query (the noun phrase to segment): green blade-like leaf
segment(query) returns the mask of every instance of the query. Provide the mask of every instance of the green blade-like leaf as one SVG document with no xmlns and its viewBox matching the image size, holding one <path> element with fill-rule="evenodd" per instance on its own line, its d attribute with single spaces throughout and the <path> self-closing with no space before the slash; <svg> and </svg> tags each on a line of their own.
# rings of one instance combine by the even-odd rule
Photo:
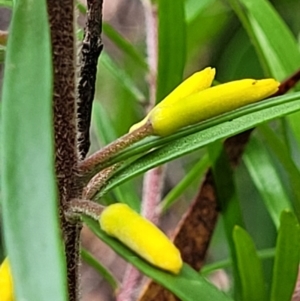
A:
<svg viewBox="0 0 300 301">
<path fill-rule="evenodd" d="M 300 64 L 300 53 L 296 39 L 277 12 L 268 1 L 262 0 L 228 0 L 238 15 L 253 43 L 262 64 L 265 67 L 266 75 L 282 80 L 299 68 Z M 291 127 L 300 146 L 300 141 L 299 114 L 295 114 L 288 117 L 289 124 Z M 238 4 L 241 3 L 242 7 Z"/>
<path fill-rule="evenodd" d="M 264 142 L 268 145 L 271 152 L 275 154 L 285 169 L 289 177 L 291 188 L 292 186 L 293 196 L 294 196 L 293 201 L 294 207 L 297 214 L 298 219 L 300 219 L 300 189 L 299 191 L 300 183 L 300 172 L 295 163 L 290 156 L 289 151 L 287 147 L 270 128 L 266 125 L 262 125 L 258 127 L 258 131 L 262 134 Z"/>
<path fill-rule="evenodd" d="M 233 172 L 221 141 L 216 141 L 216 142 L 209 144 L 207 148 L 211 162 L 212 169 L 217 192 L 219 205 L 223 218 L 224 226 L 230 251 L 233 264 L 234 288 L 236 297 L 240 296 L 242 291 L 241 282 L 238 271 L 236 250 L 232 235 L 233 232 L 236 225 L 244 226 L 244 222 L 237 192 Z"/>
<path fill-rule="evenodd" d="M 161 209 L 164 211 L 168 209 L 183 193 L 195 180 L 199 181 L 199 177 L 203 175 L 209 166 L 210 162 L 207 154 L 205 154 L 191 169 L 179 183 L 165 196 L 160 205 Z"/>
<path fill-rule="evenodd" d="M 272 75 L 281 80 L 296 70 L 300 64 L 300 54 L 295 37 L 294 37 L 285 23 L 269 2 L 264 0 L 228 0 L 237 13 L 251 39 L 262 62 L 267 68 L 269 71 L 268 75 Z M 276 29 L 276 34 L 274 34 L 274 29 Z"/>
<path fill-rule="evenodd" d="M 232 265 L 232 261 L 230 259 L 227 259 L 205 265 L 200 271 L 202 275 L 206 275 L 216 270 L 220 269 L 224 269 L 229 267 Z M 262 260 L 267 259 L 274 258 L 275 254 L 275 249 L 273 248 L 271 249 L 266 249 L 257 251 L 258 257 Z"/>
<path fill-rule="evenodd" d="M 298 110 L 300 110 L 300 102 L 298 98 L 299 93 L 295 93 L 294 101 L 263 109 L 263 106 L 268 104 L 268 102 L 262 103 L 258 106 L 254 108 L 261 108 L 260 111 L 254 110 L 250 110 L 251 106 L 248 107 L 249 110 L 247 115 L 247 108 L 243 108 L 238 112 L 244 112 L 244 116 L 233 119 L 232 112 L 224 117 L 222 124 L 217 121 L 223 119 L 222 115 L 210 122 L 204 123 L 186 130 L 173 137 L 181 137 L 156 150 L 153 151 L 132 163 L 131 165 L 125 168 L 112 177 L 106 187 L 101 191 L 100 196 L 104 194 L 114 187 L 127 180 L 152 168 L 192 152 L 209 144 L 215 141 L 232 136 L 239 133 L 256 126 L 259 124 Z M 188 131 L 196 129 L 200 130 L 202 126 L 202 131 L 194 134 L 188 135 Z M 146 143 L 143 149 L 144 151 L 154 146 L 156 144 Z M 290 99 L 291 95 L 285 95 L 287 96 L 277 98 L 277 100 Z M 216 125 L 206 128 L 207 124 L 211 125 L 215 122 Z M 118 159 L 124 159 L 119 155 Z M 168 138 L 172 141 L 172 136 Z M 228 121 L 224 122 L 224 120 L 230 120 Z"/>
<path fill-rule="evenodd" d="M 131 158 L 135 155 L 139 155 L 148 151 L 155 148 L 161 147 L 161 146 L 181 138 L 184 138 L 190 135 L 207 129 L 211 127 L 225 123 L 246 115 L 250 115 L 259 111 L 270 109 L 279 105 L 283 105 L 282 109 L 285 105 L 291 102 L 297 101 L 300 97 L 300 93 L 294 93 L 286 95 L 269 99 L 258 103 L 243 107 L 238 109 L 207 120 L 200 123 L 183 129 L 169 136 L 163 137 L 156 137 L 154 136 L 146 138 L 139 142 L 112 156 L 102 167 L 106 167 L 114 163 L 126 160 L 126 159 Z M 272 117 L 274 118 L 283 116 L 288 113 L 283 110 L 281 115 L 280 113 Z M 264 119 L 265 122 L 269 119 Z M 293 111 L 287 110 L 291 113 Z M 258 120 L 258 123 L 262 122 Z M 250 123 L 253 125 L 253 122 Z M 247 123 L 245 126 L 247 127 Z"/>
<path fill-rule="evenodd" d="M 204 10 L 206 6 L 211 5 L 212 2 L 215 2 L 212 0 L 205 0 L 201 1 L 195 0 L 186 0 L 185 3 L 186 19 L 189 24 L 193 19 L 194 19 Z"/>
<path fill-rule="evenodd" d="M 261 262 L 257 254 L 255 246 L 253 241 L 249 234 L 242 228 L 236 225 L 233 232 L 233 239 L 235 244 L 238 268 L 241 284 L 242 285 L 241 298 L 242 301 L 266 301 L 267 297 L 265 285 L 265 281 L 262 268 Z"/>
<path fill-rule="evenodd" d="M 232 300 L 227 296 L 211 284 L 209 283 L 195 271 L 188 266 L 184 265 L 179 275 L 176 276 L 164 271 L 157 269 L 142 259 L 137 255 L 115 239 L 109 236 L 100 228 L 99 223 L 89 218 L 84 216 L 83 220 L 88 227 L 92 230 L 94 234 L 113 249 L 118 254 L 137 268 L 144 274 L 151 278 L 171 291 L 181 299 L 179 300 L 188 301 L 193 301 L 197 300 L 206 301 L 227 301 Z"/>
<path fill-rule="evenodd" d="M 105 22 L 103 22 L 102 26 L 103 32 L 116 46 L 131 58 L 133 62 L 137 63 L 142 69 L 147 70 L 148 66 L 145 60 L 140 53 L 138 53 L 135 47 L 118 32 L 114 29 L 114 27 L 109 24 Z"/>
<path fill-rule="evenodd" d="M 141 91 L 136 85 L 129 74 L 123 69 L 118 66 L 108 54 L 104 51 L 101 54 L 100 58 L 100 62 L 108 69 L 118 82 L 118 84 L 119 84 L 125 88 L 127 92 L 131 94 L 132 97 L 138 101 L 142 101 L 146 99 L 144 95 Z"/>
<path fill-rule="evenodd" d="M 275 258 L 272 281 L 271 294 L 271 301 L 290 301 L 293 293 L 297 278 L 300 255 L 300 226 L 294 214 L 289 211 L 283 211 L 281 216 L 279 232 L 277 238 Z"/>
<path fill-rule="evenodd" d="M 44 301 L 54 300 L 59 301 L 67 301 L 66 278 L 66 271 L 58 219 L 56 182 L 54 170 L 52 114 L 52 73 L 51 50 L 46 1 L 19 0 L 14 9 L 6 55 L 5 75 L 3 88 L 1 149 L 2 185 L 2 201 L 5 241 L 11 263 L 17 300 Z"/>
<path fill-rule="evenodd" d="M 292 208 L 285 188 L 271 159 L 269 155 L 263 145 L 253 136 L 248 143 L 246 150 L 243 156 L 243 159 L 255 185 L 259 192 L 272 219 L 276 227 L 278 228 L 280 223 L 280 218 L 281 212 L 285 209 Z"/>
<path fill-rule="evenodd" d="M 158 0 L 158 18 L 159 22 L 158 33 L 158 68 L 157 75 L 158 73 L 157 85 L 156 102 L 160 101 L 168 94 L 182 81 L 182 77 L 185 60 L 185 50 L 186 46 L 185 37 L 185 25 L 184 4 L 184 0 L 179 0 L 175 1 L 171 0 Z"/>
<path fill-rule="evenodd" d="M 93 255 L 86 250 L 82 248 L 81 251 L 81 256 L 84 261 L 89 265 L 95 269 L 111 286 L 115 291 L 118 287 L 118 283 L 117 281 L 108 269 L 101 264 Z"/>
<path fill-rule="evenodd" d="M 3 63 L 4 62 L 6 49 L 5 47 L 1 47 L 0 45 L 0 63 Z"/>
</svg>

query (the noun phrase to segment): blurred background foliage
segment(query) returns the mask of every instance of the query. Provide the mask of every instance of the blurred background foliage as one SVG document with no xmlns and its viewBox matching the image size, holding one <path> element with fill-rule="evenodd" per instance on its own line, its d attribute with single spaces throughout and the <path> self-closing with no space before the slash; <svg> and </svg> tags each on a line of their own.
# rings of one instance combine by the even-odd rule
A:
<svg viewBox="0 0 300 301">
<path fill-rule="evenodd" d="M 138 121 L 144 116 L 149 104 L 149 96 L 145 22 L 143 6 L 140 0 L 116 1 L 104 1 L 104 15 L 103 34 L 104 50 L 99 60 L 96 91 L 91 132 L 92 143 L 91 153 L 127 132 L 131 125 Z M 289 170 L 281 161 L 277 146 L 283 144 L 287 147 L 292 161 L 298 170 L 300 166 L 299 147 L 295 134 L 285 119 L 273 121 L 268 128 L 255 131 L 241 163 L 234 173 L 235 182 L 246 228 L 253 239 L 258 250 L 264 250 L 267 258 L 263 260 L 263 270 L 270 287 L 275 245 L 278 225 L 273 222 L 269 207 L 265 205 L 269 197 L 267 188 L 283 187 L 278 193 L 282 199 L 282 207 L 291 206 L 289 200 L 294 199 L 294 189 L 289 176 Z M 217 71 L 216 80 L 222 82 L 248 77 L 260 78 L 272 75 L 263 66 L 251 39 L 227 0 L 185 0 L 185 56 L 183 78 L 207 66 L 215 67 Z M 172 230 L 189 205 L 199 188 L 205 169 L 200 168 L 184 191 L 164 214 L 161 225 L 168 233 Z M 177 184 L 207 153 L 203 149 L 168 164 L 164 190 L 165 197 Z M 121 200 L 139 211 L 142 188 L 142 177 L 140 176 L 118 187 L 104 197 L 103 202 L 107 204 Z M 300 4 L 299 0 L 276 0 L 270 2 L 293 34 L 300 48 L 300 19 L 298 15 Z M 105 264 L 120 281 L 124 272 L 125 263 L 113 255 L 108 256 L 111 252 L 90 234 L 85 228 L 83 234 L 83 245 L 94 252 L 100 260 L 105 256 L 106 260 Z M 112 288 L 88 267 L 83 264 L 83 301 L 94 300 L 93 296 L 103 295 L 103 300 L 110 300 Z M 230 258 L 222 218 L 220 217 L 208 252 L 207 263 L 216 262 Z M 85 17 L 84 3 L 79 5 L 77 35 L 81 38 Z M 229 277 L 227 273 L 224 277 L 217 277 L 214 281 L 225 290 L 231 290 Z M 9 8 L 0 8 L 0 29 L 6 30 L 7 22 L 2 22 L 9 14 Z M 265 140 L 271 132 L 279 142 L 275 148 Z M 0 63 L 4 60 L 3 52 L 0 47 Z M 280 34 L 274 26 L 273 36 Z M 0 249 L 0 260 L 3 256 L 3 245 Z M 293 72 L 300 68 L 296 61 Z M 263 167 L 261 173 L 257 173 L 258 167 Z M 177 25 L 170 21 L 169 27 Z M 263 179 L 269 179 L 269 183 L 264 183 Z M 164 49 L 167 56 L 169 49 Z M 165 15 L 166 23 L 169 15 Z M 276 79 L 283 81 L 284 77 Z"/>
<path fill-rule="evenodd" d="M 143 117 L 147 108 L 149 92 L 146 82 L 147 70 L 142 62 L 146 60 L 145 30 L 142 4 L 138 1 L 114 1 L 115 7 L 108 13 L 104 10 L 104 52 L 101 56 L 99 66 L 96 96 L 96 103 L 94 107 L 93 136 L 93 150 L 128 131 L 129 127 Z M 271 75 L 265 72 L 253 45 L 243 26 L 227 1 L 209 0 L 202 1 L 194 0 L 185 0 L 186 24 L 186 55 L 184 71 L 184 78 L 195 71 L 207 66 L 213 66 L 217 69 L 216 81 L 221 82 L 244 78 L 260 78 Z M 251 166 L 246 157 L 235 171 L 234 177 L 247 231 L 250 233 L 258 250 L 274 249 L 276 238 L 276 228 L 264 203 L 262 193 L 258 189 L 254 179 L 255 175 L 251 174 Z M 169 192 L 199 160 L 204 155 L 205 151 L 201 150 L 168 164 L 166 176 L 165 195 Z M 183 214 L 199 188 L 201 177 L 201 172 L 194 179 L 189 186 L 172 207 L 165 215 L 162 223 L 166 229 L 172 229 L 181 215 Z M 300 10 L 300 3 L 296 0 L 285 1 L 284 0 L 270 1 L 296 38 L 299 46 L 300 21 L 295 12 Z M 228 258 L 228 249 L 223 227 L 222 218 L 219 218 L 207 258 L 209 263 Z M 130 200 L 130 205 L 134 207 L 138 206 L 141 195 L 141 176 L 133 181 L 122 185 L 118 190 L 107 196 L 108 202 L 121 196 L 123 201 Z M 271 149 L 266 149 L 268 158 L 278 173 L 279 180 L 287 190 L 288 198 L 292 195 L 287 174 L 276 156 Z M 269 286 L 271 282 L 273 256 L 263 260 L 264 271 Z M 129 44 L 123 49 L 109 31 L 111 25 Z M 281 121 L 274 121 L 272 126 L 279 138 L 284 138 Z M 220 285 L 229 288 L 227 281 L 220 276 L 218 280 Z M 261 146 L 261 138 L 259 133 L 255 132 L 254 137 L 257 144 Z M 112 123 L 102 120 L 99 127 L 100 117 L 104 114 Z M 298 146 L 294 143 L 291 152 L 298 154 Z M 111 125 L 101 133 L 99 128 L 105 128 L 103 122 Z M 294 72 L 300 66 L 295 62 Z M 299 161 L 299 156 L 295 155 L 295 160 Z M 278 34 L 275 27 L 273 35 Z M 105 3 L 105 7 L 109 7 L 110 3 Z"/>
</svg>

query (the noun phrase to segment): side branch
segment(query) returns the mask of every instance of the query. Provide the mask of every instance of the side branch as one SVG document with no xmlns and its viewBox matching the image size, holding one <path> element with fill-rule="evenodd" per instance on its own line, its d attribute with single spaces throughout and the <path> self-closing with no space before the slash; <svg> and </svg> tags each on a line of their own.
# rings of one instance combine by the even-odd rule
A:
<svg viewBox="0 0 300 301">
<path fill-rule="evenodd" d="M 122 150 L 131 145 L 139 141 L 153 133 L 153 129 L 150 123 L 146 123 L 146 124 L 130 133 L 126 134 L 113 142 L 102 149 L 98 151 L 79 163 L 79 170 L 80 182 L 85 185 L 91 178 L 104 168 L 108 166 L 110 159 Z"/>
<path fill-rule="evenodd" d="M 84 37 L 81 51 L 79 80 L 77 90 L 78 95 L 77 96 L 77 124 L 78 130 L 77 139 L 79 155 L 81 159 L 85 158 L 90 146 L 89 131 L 91 119 L 92 103 L 94 98 L 97 67 L 98 59 L 103 47 L 101 36 L 102 28 L 102 8 L 103 0 L 88 0 L 87 3 L 88 8 L 87 13 L 87 19 L 86 26 L 84 30 Z"/>
</svg>

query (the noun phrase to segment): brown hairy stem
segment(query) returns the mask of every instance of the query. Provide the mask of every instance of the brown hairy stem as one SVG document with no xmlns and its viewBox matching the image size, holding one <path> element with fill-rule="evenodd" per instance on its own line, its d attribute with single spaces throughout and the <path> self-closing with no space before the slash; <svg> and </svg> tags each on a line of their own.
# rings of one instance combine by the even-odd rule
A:
<svg viewBox="0 0 300 301">
<path fill-rule="evenodd" d="M 77 196 L 78 190 L 74 185 L 77 172 L 76 128 L 75 115 L 75 76 L 74 21 L 74 0 L 68 0 L 62 1 L 58 0 L 48 0 L 47 2 L 51 34 L 53 67 L 54 80 L 53 91 L 54 127 L 55 137 L 55 164 L 57 179 L 59 198 L 59 212 L 62 232 L 65 244 L 65 248 L 67 267 L 67 277 L 69 301 L 78 301 L 78 272 L 79 250 L 79 236 L 81 227 L 81 223 L 71 223 L 66 220 L 64 213 L 64 205 L 71 199 Z"/>
<path fill-rule="evenodd" d="M 89 200 L 81 199 L 73 199 L 68 202 L 68 203 L 65 210 L 65 214 L 68 219 L 74 221 L 74 220 L 78 220 L 82 214 L 84 214 L 94 219 L 94 220 L 98 220 L 101 214 L 104 209 L 104 207 L 96 203 Z"/>
<path fill-rule="evenodd" d="M 300 80 L 300 70 L 297 70 L 296 72 L 287 78 L 281 83 L 277 92 L 271 97 L 276 96 L 282 95 L 286 93 L 296 85 Z"/>
<path fill-rule="evenodd" d="M 86 183 L 87 182 L 102 169 L 106 167 L 104 163 L 108 162 L 111 157 L 127 147 L 138 141 L 139 141 L 148 136 L 152 134 L 153 130 L 150 123 L 146 123 L 146 124 L 135 130 L 121 137 L 105 147 L 90 156 L 84 160 L 79 164 L 79 175 L 82 181 Z"/>
<path fill-rule="evenodd" d="M 94 197 L 101 189 L 110 178 L 122 165 L 122 163 L 117 163 L 113 165 L 108 167 L 97 174 L 93 177 L 84 189 L 82 196 L 85 199 L 93 199 Z"/>
<path fill-rule="evenodd" d="M 80 57 L 80 70 L 77 90 L 78 94 L 77 98 L 77 126 L 78 134 L 77 132 L 78 147 L 80 159 L 85 158 L 90 146 L 89 130 L 91 119 L 92 103 L 94 98 L 96 78 L 98 59 L 103 48 L 101 36 L 102 30 L 102 10 L 103 0 L 87 0 L 87 20 L 84 32 L 84 39 L 83 39 Z"/>
</svg>

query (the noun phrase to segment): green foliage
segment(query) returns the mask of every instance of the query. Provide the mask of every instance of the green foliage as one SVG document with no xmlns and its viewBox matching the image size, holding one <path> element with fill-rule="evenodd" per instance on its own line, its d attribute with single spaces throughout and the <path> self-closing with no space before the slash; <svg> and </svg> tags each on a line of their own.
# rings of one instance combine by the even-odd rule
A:
<svg viewBox="0 0 300 301">
<path fill-rule="evenodd" d="M 266 295 L 265 282 L 261 262 L 257 254 L 255 246 L 253 241 L 249 234 L 242 228 L 236 225 L 233 230 L 233 240 L 235 245 L 236 255 L 236 262 L 238 271 L 238 275 L 240 279 L 241 285 L 241 300 L 245 301 L 249 301 L 253 300 L 262 301 L 267 300 Z"/>
<path fill-rule="evenodd" d="M 118 288 L 118 284 L 117 281 L 111 273 L 94 257 L 91 253 L 84 249 L 81 249 L 81 256 L 84 261 L 91 266 L 109 283 L 111 287 L 115 290 Z"/>
<path fill-rule="evenodd" d="M 286 114 L 292 112 L 299 110 L 300 106 L 298 99 L 299 92 L 292 95 L 279 97 L 277 99 L 278 103 L 282 101 L 285 103 L 273 107 L 274 102 L 269 101 L 258 104 L 260 111 L 256 105 L 246 107 L 223 115 L 214 119 L 186 129 L 165 139 L 163 138 L 154 138 L 150 141 L 146 141 L 130 148 L 125 151 L 118 154 L 115 160 L 112 156 L 111 164 L 125 159 L 133 155 L 139 154 L 159 145 L 163 146 L 148 153 L 129 165 L 122 168 L 119 172 L 115 174 L 107 184 L 101 191 L 99 197 L 103 195 L 113 188 L 127 180 L 152 168 L 190 153 L 198 149 L 216 141 L 239 133 L 261 123 Z M 239 118 L 232 119 L 242 111 L 244 112 Z M 165 145 L 165 140 L 174 140 Z M 263 107 L 270 105 L 270 108 L 263 109 Z M 286 103 L 284 102 L 291 100 L 291 102 Z"/>
<path fill-rule="evenodd" d="M 277 240 L 276 247 L 275 261 L 274 263 L 272 284 L 271 297 L 270 301 L 286 301 L 291 300 L 294 288 L 294 284 L 297 278 L 298 273 L 298 269 L 300 257 L 300 226 L 295 216 L 292 212 L 288 211 L 283 211 L 281 215 L 280 224 Z"/>
<path fill-rule="evenodd" d="M 257 189 L 261 195 L 266 207 L 277 229 L 280 223 L 280 216 L 282 211 L 286 209 L 291 208 L 291 206 L 287 192 L 279 176 L 278 171 L 275 167 L 270 155 L 256 137 L 252 137 L 248 144 L 245 152 L 243 158 L 248 170 L 255 185 Z"/>
<path fill-rule="evenodd" d="M 167 288 L 179 297 L 182 301 L 193 301 L 199 298 L 204 301 L 216 300 L 217 301 L 226 301 L 232 300 L 224 294 L 219 291 L 211 284 L 187 265 L 184 265 L 179 275 L 173 275 L 170 273 L 155 268 L 150 264 L 146 262 L 130 250 L 117 240 L 109 236 L 99 227 L 99 223 L 87 217 L 82 217 L 86 225 L 103 241 L 109 245 L 112 249 L 129 262 L 135 266 L 146 275 L 150 277 Z"/>
<path fill-rule="evenodd" d="M 150 265 L 119 242 L 105 234 L 96 222 L 85 216 L 82 220 L 98 237 L 128 262 L 185 301 L 204 300 L 224 300 L 250 301 L 255 300 L 288 301 L 292 296 L 298 272 L 300 241 L 300 173 L 299 169 L 300 133 L 299 123 L 300 95 L 296 88 L 290 93 L 250 105 L 183 129 L 167 137 L 148 137 L 111 156 L 104 167 L 122 162 L 121 166 L 104 185 L 94 199 L 102 203 L 123 202 L 138 211 L 141 207 L 140 182 L 132 180 L 153 168 L 177 159 L 178 174 L 184 174 L 183 178 L 165 197 L 160 208 L 167 211 L 178 205 L 172 213 L 180 211 L 179 199 L 189 202 L 199 187 L 199 182 L 209 165 L 213 169 L 223 223 L 220 227 L 226 235 L 215 234 L 209 252 L 212 262 L 204 266 L 202 275 L 185 265 L 177 277 Z M 217 80 L 227 81 L 233 78 L 270 75 L 281 81 L 300 67 L 299 44 L 295 37 L 300 33 L 300 23 L 294 13 L 300 6 L 299 1 L 276 0 L 276 7 L 266 0 L 229 0 L 225 3 L 219 0 L 166 0 L 148 1 L 141 1 L 146 8 L 152 3 L 150 13 L 157 16 L 158 31 L 157 74 L 150 64 L 153 54 L 146 50 L 143 39 L 132 41 L 130 36 L 109 22 L 103 23 L 103 32 L 118 51 L 106 47 L 100 58 L 92 125 L 92 149 L 95 150 L 110 143 L 129 130 L 129 126 L 143 117 L 152 85 L 156 86 L 155 102 L 159 102 L 188 75 L 206 65 L 211 65 L 217 68 Z M 51 66 L 51 49 L 45 1 L 34 2 L 26 0 L 19 0 L 14 8 L 8 45 L 0 49 L 0 62 L 5 61 L 5 74 L 1 107 L 1 209 L 6 247 L 11 260 L 18 298 L 34 301 L 66 300 L 66 274 L 58 224 L 57 201 L 53 156 L 54 150 L 51 106 L 53 73 Z M 222 146 L 222 141 L 251 128 L 257 128 L 249 141 L 238 170 L 232 170 Z M 226 295 L 202 277 L 220 268 L 224 269 L 232 283 Z M 118 286 L 115 276 L 84 249 L 81 257 L 102 275 L 115 291 Z M 267 212 L 274 230 L 267 227 L 267 221 L 260 221 L 256 228 L 256 213 L 244 208 L 252 208 L 254 202 L 258 204 L 257 210 Z M 273 235 L 278 229 L 277 242 L 260 250 L 258 237 Z M 2 0 L 0 6 L 13 7 L 13 1 Z M 245 197 L 240 191 L 248 190 L 253 192 Z M 79 10 L 85 14 L 86 8 L 78 3 Z M 250 228 L 246 220 L 251 220 Z"/>
<path fill-rule="evenodd" d="M 16 293 L 18 300 L 66 300 L 66 275 L 62 242 L 61 244 L 57 212 L 57 195 L 55 179 L 53 153 L 52 96 L 52 84 L 53 79 L 52 70 L 48 21 L 46 2 L 19 1 L 15 8 L 10 28 L 11 32 L 7 48 L 3 94 L 1 125 L 2 130 L 1 141 L 1 187 L 5 240 L 12 267 Z"/>
<path fill-rule="evenodd" d="M 268 71 L 266 75 L 272 76 L 280 80 L 282 80 L 288 75 L 295 71 L 300 62 L 300 54 L 296 40 L 292 33 L 273 7 L 267 1 L 257 0 L 252 1 L 250 0 L 229 0 L 229 2 L 235 10 L 240 19 L 252 40 L 263 65 L 267 67 Z M 276 34 L 274 34 L 274 30 L 276 30 Z"/>
<path fill-rule="evenodd" d="M 182 76 L 185 62 L 186 44 L 185 36 L 186 32 L 184 5 L 184 1 L 180 0 L 175 2 L 171 0 L 158 0 L 158 20 L 159 24 L 158 29 L 158 56 L 157 85 L 156 102 L 160 101 L 176 87 L 182 80 Z"/>
</svg>

